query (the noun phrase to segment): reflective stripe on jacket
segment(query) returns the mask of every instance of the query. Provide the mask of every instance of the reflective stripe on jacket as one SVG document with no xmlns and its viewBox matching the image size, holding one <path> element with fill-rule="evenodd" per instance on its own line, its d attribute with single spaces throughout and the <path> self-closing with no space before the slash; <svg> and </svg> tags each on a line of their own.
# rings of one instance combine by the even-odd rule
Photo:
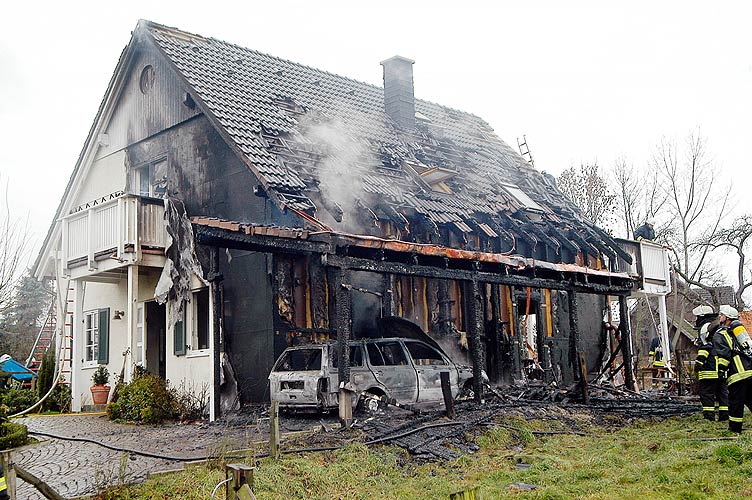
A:
<svg viewBox="0 0 752 500">
<path fill-rule="evenodd" d="M 726 326 L 717 331 L 713 338 L 713 351 L 717 357 L 717 361 L 719 369 L 726 372 L 729 386 L 735 383 L 752 377 L 752 360 L 746 356 L 741 354 L 738 344 L 730 331 Z"/>
<path fill-rule="evenodd" d="M 697 374 L 699 380 L 714 379 L 719 378 L 718 364 L 712 350 L 713 346 L 709 342 L 700 346 L 698 352 L 695 362 L 695 371 Z"/>
</svg>

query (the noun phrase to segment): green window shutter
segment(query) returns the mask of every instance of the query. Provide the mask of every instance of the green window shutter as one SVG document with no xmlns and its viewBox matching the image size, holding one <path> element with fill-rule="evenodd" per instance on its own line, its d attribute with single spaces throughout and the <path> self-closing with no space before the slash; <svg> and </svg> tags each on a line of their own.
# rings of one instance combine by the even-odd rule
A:
<svg viewBox="0 0 752 500">
<path fill-rule="evenodd" d="M 109 360 L 109 308 L 99 309 L 99 327 L 98 350 L 98 364 L 108 364 Z"/>
<path fill-rule="evenodd" d="M 180 320 L 177 321 L 174 326 L 174 354 L 179 357 L 186 354 L 185 324 L 185 309 L 186 305 L 184 305 L 184 309 L 180 316 Z"/>
</svg>

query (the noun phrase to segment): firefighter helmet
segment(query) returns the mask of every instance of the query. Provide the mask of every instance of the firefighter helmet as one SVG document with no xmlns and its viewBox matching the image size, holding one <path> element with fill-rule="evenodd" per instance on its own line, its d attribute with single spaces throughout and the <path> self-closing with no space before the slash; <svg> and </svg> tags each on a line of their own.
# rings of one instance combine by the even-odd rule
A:
<svg viewBox="0 0 752 500">
<path fill-rule="evenodd" d="M 725 304 L 720 306 L 719 311 L 719 315 L 721 314 L 725 316 L 730 319 L 738 319 L 739 315 L 738 310 L 734 308 L 727 304 Z"/>
<path fill-rule="evenodd" d="M 708 305 L 702 305 L 695 307 L 692 311 L 692 312 L 696 317 L 710 315 L 714 314 L 714 311 L 712 307 Z"/>
</svg>

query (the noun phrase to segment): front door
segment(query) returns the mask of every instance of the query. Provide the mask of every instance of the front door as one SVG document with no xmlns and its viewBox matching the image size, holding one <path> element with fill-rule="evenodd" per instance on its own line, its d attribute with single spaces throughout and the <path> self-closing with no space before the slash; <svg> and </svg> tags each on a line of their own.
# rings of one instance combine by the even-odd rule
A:
<svg viewBox="0 0 752 500">
<path fill-rule="evenodd" d="M 458 375 L 456 370 L 445 358 L 442 354 L 432 347 L 421 342 L 406 340 L 405 344 L 415 366 L 418 380 L 418 402 L 434 402 L 443 400 L 443 393 L 441 385 L 440 372 L 445 371 L 449 373 L 449 379 L 451 387 L 457 387 Z"/>
<path fill-rule="evenodd" d="M 160 305 L 155 301 L 148 301 L 146 304 L 146 368 L 149 373 L 158 376 L 162 378 L 166 378 L 166 309 L 165 305 Z"/>
</svg>

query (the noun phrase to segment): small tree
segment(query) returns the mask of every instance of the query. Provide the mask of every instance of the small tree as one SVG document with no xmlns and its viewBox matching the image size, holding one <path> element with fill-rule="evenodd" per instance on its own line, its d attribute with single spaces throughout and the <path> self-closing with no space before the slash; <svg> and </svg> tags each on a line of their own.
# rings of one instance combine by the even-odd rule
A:
<svg viewBox="0 0 752 500">
<path fill-rule="evenodd" d="M 39 398 L 43 397 L 51 388 L 54 382 L 55 363 L 54 346 L 50 346 L 47 352 L 44 354 L 40 368 L 38 372 L 37 389 Z"/>
<path fill-rule="evenodd" d="M 0 201 L 0 314 L 4 311 L 10 300 L 20 274 L 23 270 L 27 260 L 27 251 L 30 245 L 28 230 L 29 224 L 25 221 L 13 217 L 8 204 L 8 183 L 5 182 L 4 196 Z"/>
<path fill-rule="evenodd" d="M 589 165 L 581 164 L 579 168 L 572 166 L 561 173 L 557 180 L 557 186 L 562 193 L 580 209 L 584 218 L 597 226 L 606 227 L 610 225 L 615 206 L 615 196 L 612 192 L 607 182 L 601 174 L 599 166 L 595 164 Z"/>
<path fill-rule="evenodd" d="M 667 198 L 658 181 L 658 171 L 654 169 L 647 171 L 642 171 L 629 164 L 625 158 L 620 158 L 616 163 L 613 170 L 613 176 L 616 194 L 616 203 L 618 207 L 618 225 L 624 228 L 624 234 L 625 238 L 631 239 L 636 228 L 649 219 L 655 220 L 665 205 Z M 660 236 L 661 230 L 656 227 L 657 232 Z"/>
</svg>

